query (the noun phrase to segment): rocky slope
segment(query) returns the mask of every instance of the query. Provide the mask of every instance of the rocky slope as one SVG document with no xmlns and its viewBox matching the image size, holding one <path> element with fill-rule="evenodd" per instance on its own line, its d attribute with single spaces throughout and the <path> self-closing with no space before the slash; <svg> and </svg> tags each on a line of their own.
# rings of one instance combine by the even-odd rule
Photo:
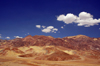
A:
<svg viewBox="0 0 100 66">
<path fill-rule="evenodd" d="M 39 36 L 37 35 L 33 36 L 30 35 L 26 36 L 27 37 L 20 39 L 21 38 L 17 38 L 12 40 L 0 40 L 0 56 L 3 57 L 5 56 L 10 57 L 13 55 L 15 57 L 30 58 L 30 57 L 37 60 L 44 60 L 59 61 L 74 60 L 83 60 L 83 57 L 96 59 L 100 59 L 100 38 L 91 38 L 87 36 L 83 35 L 70 36 L 62 38 L 54 38 L 50 36 L 45 36 L 43 35 Z"/>
</svg>

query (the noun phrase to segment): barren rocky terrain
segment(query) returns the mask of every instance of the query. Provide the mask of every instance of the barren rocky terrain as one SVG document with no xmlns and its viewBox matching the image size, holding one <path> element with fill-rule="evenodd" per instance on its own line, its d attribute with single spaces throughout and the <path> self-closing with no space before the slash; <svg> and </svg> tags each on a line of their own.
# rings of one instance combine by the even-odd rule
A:
<svg viewBox="0 0 100 66">
<path fill-rule="evenodd" d="M 93 38 L 83 35 L 69 36 L 62 38 L 54 38 L 50 36 L 37 35 L 33 36 L 30 35 L 26 36 L 27 37 L 20 39 L 22 38 L 18 38 L 11 40 L 4 40 L 0 39 L 0 66 L 100 66 L 100 38 Z"/>
</svg>

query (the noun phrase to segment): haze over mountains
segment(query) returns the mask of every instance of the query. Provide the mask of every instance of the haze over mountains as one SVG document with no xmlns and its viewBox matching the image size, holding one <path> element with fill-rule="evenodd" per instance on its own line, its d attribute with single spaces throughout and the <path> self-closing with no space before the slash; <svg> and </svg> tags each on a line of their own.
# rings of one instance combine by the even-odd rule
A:
<svg viewBox="0 0 100 66">
<path fill-rule="evenodd" d="M 17 61 L 16 62 L 16 63 L 20 65 L 22 64 L 18 63 L 18 59 L 24 59 L 20 61 L 22 62 L 21 63 L 25 61 L 26 63 L 23 63 L 29 66 L 30 66 L 33 64 L 31 63 L 30 63 L 26 60 L 25 59 L 25 58 L 31 61 L 33 60 L 36 62 L 33 63 L 37 62 L 39 63 L 35 64 L 34 63 L 33 66 L 37 65 L 35 66 L 42 66 L 43 64 L 43 63 L 48 66 L 62 66 L 60 65 L 64 66 L 68 66 L 69 65 L 65 63 L 66 64 L 63 64 L 59 65 L 58 62 L 55 64 L 54 62 L 53 64 L 49 63 L 46 62 L 40 63 L 44 60 L 45 61 L 45 60 L 50 61 L 61 61 L 66 62 L 70 60 L 72 64 L 74 60 L 76 65 L 77 66 L 80 66 L 80 64 L 77 65 L 77 62 L 76 61 L 79 61 L 81 63 L 83 62 L 87 65 L 82 65 L 85 66 L 91 66 L 91 62 L 92 63 L 93 63 L 92 65 L 99 66 L 100 64 L 100 38 L 93 38 L 83 35 L 70 36 L 62 38 L 54 38 L 51 36 L 37 35 L 33 36 L 29 35 L 24 38 L 18 38 L 11 40 L 2 40 L 1 38 L 0 43 L 0 58 L 4 60 L 5 61 L 0 60 L 0 62 L 1 62 L 5 63 L 5 64 L 9 62 L 10 58 Z M 15 62 L 11 62 L 10 61 L 9 66 L 13 66 L 13 65 Z M 40 61 L 36 61 L 34 60 L 42 60 Z M 1 63 L 0 63 L 3 66 L 5 66 Z M 74 64 L 70 65 L 69 66 L 74 66 L 72 65 Z M 85 62 L 86 60 L 88 62 Z"/>
</svg>

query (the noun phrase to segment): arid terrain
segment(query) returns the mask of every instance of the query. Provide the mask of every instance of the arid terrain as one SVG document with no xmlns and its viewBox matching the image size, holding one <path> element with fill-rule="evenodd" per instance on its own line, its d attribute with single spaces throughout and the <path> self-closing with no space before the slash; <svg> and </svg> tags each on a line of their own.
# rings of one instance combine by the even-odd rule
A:
<svg viewBox="0 0 100 66">
<path fill-rule="evenodd" d="M 54 38 L 50 36 L 45 36 L 41 35 L 39 36 L 37 35 L 33 36 L 29 35 L 24 38 L 18 38 L 11 40 L 4 40 L 0 39 L 0 66 L 100 66 L 100 38 L 93 38 L 83 35 L 69 36 L 62 38 Z"/>
</svg>

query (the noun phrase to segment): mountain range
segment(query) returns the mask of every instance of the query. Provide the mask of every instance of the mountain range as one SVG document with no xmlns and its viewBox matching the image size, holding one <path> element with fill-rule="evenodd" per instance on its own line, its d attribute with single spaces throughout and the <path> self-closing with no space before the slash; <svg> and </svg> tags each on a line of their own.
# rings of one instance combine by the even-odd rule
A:
<svg viewBox="0 0 100 66">
<path fill-rule="evenodd" d="M 91 66 L 91 62 L 93 66 L 93 62 L 95 66 L 99 66 L 100 64 L 100 38 L 93 38 L 83 35 L 69 36 L 62 38 L 55 38 L 51 36 L 37 35 L 33 36 L 29 35 L 24 38 L 17 38 L 10 40 L 4 40 L 0 39 L 0 59 L 4 59 L 2 60 L 0 60 L 0 62 L 8 63 L 8 59 L 12 60 L 9 58 L 15 59 L 13 60 L 18 59 L 16 60 L 20 59 L 24 59 L 24 60 L 23 61 L 26 62 L 26 65 L 31 66 L 31 65 L 34 66 L 42 66 L 42 65 L 44 66 L 43 63 L 48 66 L 67 66 L 69 65 L 67 64 L 61 64 L 63 65 L 57 64 L 58 62 L 56 64 L 54 63 L 52 64 L 43 62 L 41 61 L 55 61 L 53 62 L 57 61 L 61 61 L 66 62 L 70 61 L 74 63 L 77 65 L 75 66 L 82 66 L 79 64 L 75 63 L 76 62 L 78 61 L 79 62 L 82 64 L 82 62 L 88 64 L 86 65 L 82 65 L 84 66 Z M 30 60 L 33 60 L 38 64 L 34 64 L 27 62 L 26 58 L 27 59 L 31 62 Z M 9 66 L 13 66 L 13 65 L 15 62 L 14 63 L 10 63 Z M 4 66 L 4 64 L 0 63 L 1 66 Z M 21 64 L 17 62 L 19 61 L 16 61 L 17 65 L 18 64 Z M 71 65 L 71 64 L 68 66 L 74 66 L 73 64 Z M 38 60 L 38 62 L 37 62 L 34 60 Z M 18 66 L 23 66 L 21 65 L 20 65 Z M 22 63 L 22 61 L 20 62 Z M 40 60 L 41 62 L 39 62 Z M 7 61 L 4 61 L 5 60 Z"/>
</svg>

